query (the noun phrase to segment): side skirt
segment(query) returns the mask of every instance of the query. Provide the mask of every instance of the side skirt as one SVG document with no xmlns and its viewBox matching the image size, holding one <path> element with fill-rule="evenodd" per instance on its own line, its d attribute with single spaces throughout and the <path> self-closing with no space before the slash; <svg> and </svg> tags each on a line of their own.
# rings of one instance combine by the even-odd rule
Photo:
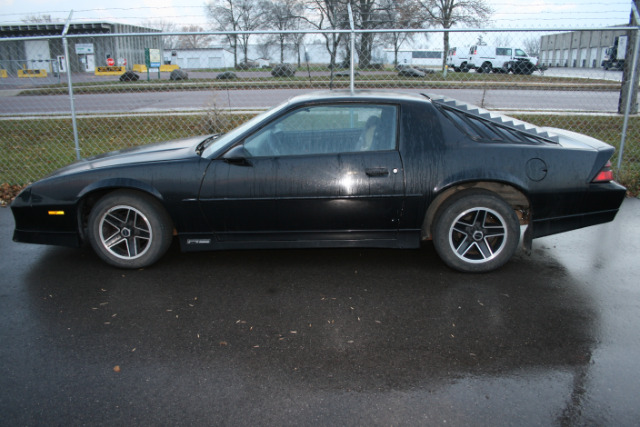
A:
<svg viewBox="0 0 640 427">
<path fill-rule="evenodd" d="M 181 250 L 185 252 L 215 250 L 250 249 L 280 249 L 303 248 L 346 248 L 351 247 L 374 248 L 420 248 L 420 229 L 416 230 L 363 232 L 354 233 L 346 232 L 320 232 L 290 233 L 285 234 L 279 233 L 244 233 L 222 234 L 218 233 L 202 234 L 179 234 Z"/>
</svg>

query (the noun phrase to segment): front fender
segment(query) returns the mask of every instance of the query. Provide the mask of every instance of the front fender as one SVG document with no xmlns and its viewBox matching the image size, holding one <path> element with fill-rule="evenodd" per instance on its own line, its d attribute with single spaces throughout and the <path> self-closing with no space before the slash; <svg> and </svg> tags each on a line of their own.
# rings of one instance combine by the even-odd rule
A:
<svg viewBox="0 0 640 427">
<path fill-rule="evenodd" d="M 91 183 L 83 188 L 77 196 L 78 200 L 93 192 L 114 189 L 130 189 L 142 191 L 151 195 L 162 201 L 163 196 L 157 189 L 145 182 L 136 179 L 128 178 L 107 178 Z"/>
</svg>

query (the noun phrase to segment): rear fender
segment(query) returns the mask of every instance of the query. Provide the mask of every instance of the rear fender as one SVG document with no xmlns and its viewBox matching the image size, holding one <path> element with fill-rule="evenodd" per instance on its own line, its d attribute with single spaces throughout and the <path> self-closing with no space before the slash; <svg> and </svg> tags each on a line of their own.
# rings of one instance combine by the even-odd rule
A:
<svg viewBox="0 0 640 427">
<path fill-rule="evenodd" d="M 422 225 L 421 236 L 422 240 L 427 240 L 431 238 L 432 234 L 431 226 L 440 207 L 449 198 L 463 191 L 471 189 L 484 189 L 492 192 L 503 198 L 515 211 L 522 225 L 529 224 L 527 228 L 531 228 L 530 220 L 531 216 L 530 207 L 530 202 L 524 192 L 514 186 L 499 182 L 481 181 L 467 182 L 454 185 L 440 192 L 430 204 L 428 208 Z"/>
</svg>

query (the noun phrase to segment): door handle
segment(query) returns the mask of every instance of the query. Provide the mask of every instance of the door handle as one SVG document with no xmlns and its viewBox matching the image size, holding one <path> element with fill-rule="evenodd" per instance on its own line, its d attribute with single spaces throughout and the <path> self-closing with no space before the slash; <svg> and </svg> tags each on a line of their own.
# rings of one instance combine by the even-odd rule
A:
<svg viewBox="0 0 640 427">
<path fill-rule="evenodd" d="M 381 177 L 389 175 L 389 171 L 387 168 L 381 167 L 379 168 L 366 168 L 365 171 L 366 175 L 370 177 Z"/>
</svg>

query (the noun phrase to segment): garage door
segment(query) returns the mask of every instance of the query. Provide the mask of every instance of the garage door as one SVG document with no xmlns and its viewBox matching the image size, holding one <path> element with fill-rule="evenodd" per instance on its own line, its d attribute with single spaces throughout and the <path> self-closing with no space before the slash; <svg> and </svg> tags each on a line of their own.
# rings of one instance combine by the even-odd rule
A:
<svg viewBox="0 0 640 427">
<path fill-rule="evenodd" d="M 222 57 L 209 57 L 208 60 L 208 68 L 223 68 L 224 66 Z"/>
<path fill-rule="evenodd" d="M 44 69 L 51 73 L 52 71 L 50 65 L 51 62 L 50 57 L 49 42 L 46 40 L 27 40 L 25 43 L 25 51 L 28 67 L 30 69 Z"/>
</svg>

